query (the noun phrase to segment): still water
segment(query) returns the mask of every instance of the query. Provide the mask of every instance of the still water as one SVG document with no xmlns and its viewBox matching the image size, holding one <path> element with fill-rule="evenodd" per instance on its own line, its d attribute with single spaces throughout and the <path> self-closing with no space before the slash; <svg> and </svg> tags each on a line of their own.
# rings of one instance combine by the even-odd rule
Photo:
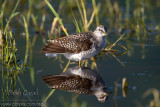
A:
<svg viewBox="0 0 160 107">
<path fill-rule="evenodd" d="M 144 106 L 148 105 L 151 100 L 153 100 L 153 96 L 151 95 L 144 98 L 142 97 L 145 92 L 149 89 L 153 88 L 160 89 L 159 81 L 160 79 L 160 65 L 159 67 L 160 61 L 159 62 L 160 56 L 159 57 L 160 52 L 160 45 L 149 43 L 151 44 L 139 44 L 133 41 L 132 44 L 128 44 L 126 45 L 133 48 L 128 50 L 126 54 L 118 57 L 125 65 L 124 68 L 115 58 L 105 55 L 102 61 L 98 61 L 98 72 L 101 76 L 105 82 L 107 87 L 107 92 L 111 92 L 106 102 L 102 103 L 97 100 L 95 96 L 79 95 L 71 93 L 65 91 L 57 90 L 50 96 L 45 105 L 60 107 L 58 106 L 64 106 L 85 105 L 88 107 L 98 107 L 96 106 L 105 107 L 107 106 L 112 107 L 116 106 L 120 107 L 127 106 L 133 107 L 138 106 Z M 59 61 L 55 60 L 55 58 L 48 58 L 44 55 L 39 52 L 42 46 L 41 38 L 37 40 L 37 41 L 33 50 L 33 60 L 34 74 L 35 80 L 34 84 L 31 82 L 30 73 L 26 72 L 22 75 L 19 76 L 24 86 L 26 91 L 23 90 L 19 83 L 17 83 L 16 89 L 21 94 L 13 95 L 13 93 L 9 94 L 9 99 L 11 100 L 15 99 L 19 101 L 23 100 L 27 100 L 31 99 L 31 101 L 40 102 L 44 100 L 51 90 L 44 82 L 40 76 L 53 75 L 59 74 L 63 71 L 60 66 Z M 128 83 L 128 91 L 126 97 L 123 98 L 121 84 L 122 86 L 122 78 L 126 78 Z M 19 52 L 19 59 L 26 53 L 22 50 L 25 45 L 20 38 L 17 43 Z M 77 66 L 79 63 L 71 65 L 71 67 Z M 67 60 L 63 57 L 62 58 L 67 64 Z M 123 40 L 119 43 L 126 44 Z M 134 49 L 134 52 L 131 51 Z"/>
</svg>

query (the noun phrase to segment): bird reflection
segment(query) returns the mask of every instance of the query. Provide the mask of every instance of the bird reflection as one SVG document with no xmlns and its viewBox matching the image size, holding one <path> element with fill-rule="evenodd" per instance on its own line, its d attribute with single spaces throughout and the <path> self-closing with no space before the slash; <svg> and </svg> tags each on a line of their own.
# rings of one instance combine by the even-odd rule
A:
<svg viewBox="0 0 160 107">
<path fill-rule="evenodd" d="M 89 68 L 83 67 L 84 68 L 79 68 L 77 65 L 76 67 L 68 68 L 66 72 L 61 73 L 60 75 L 56 75 L 42 76 L 43 81 L 50 86 L 50 88 L 54 89 L 65 90 L 71 92 L 77 93 L 80 94 L 91 95 L 95 95 L 100 102 L 105 102 L 109 94 L 106 92 L 105 91 L 106 89 L 105 84 L 101 76 L 95 71 Z"/>
</svg>

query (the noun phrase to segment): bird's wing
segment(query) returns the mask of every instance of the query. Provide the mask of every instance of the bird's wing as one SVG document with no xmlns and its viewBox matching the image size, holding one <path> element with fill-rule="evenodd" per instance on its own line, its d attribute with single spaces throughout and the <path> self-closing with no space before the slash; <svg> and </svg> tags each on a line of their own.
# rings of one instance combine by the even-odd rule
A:
<svg viewBox="0 0 160 107">
<path fill-rule="evenodd" d="M 68 36 L 52 40 L 50 40 L 50 43 L 46 44 L 42 49 L 41 53 L 79 53 L 80 51 L 84 51 L 89 49 L 91 47 L 92 43 L 92 42 L 90 38 L 92 37 L 91 34 L 92 36 L 92 32 L 84 32 L 86 33 L 81 33 L 75 34 Z"/>
<path fill-rule="evenodd" d="M 73 92 L 81 94 L 92 94 L 91 88 L 92 86 L 92 81 L 86 78 L 82 78 L 79 76 L 74 76 L 58 75 L 52 75 L 48 76 L 44 76 L 42 77 L 43 81 L 51 87 L 51 88 L 56 89 L 65 90 L 71 92 Z"/>
</svg>

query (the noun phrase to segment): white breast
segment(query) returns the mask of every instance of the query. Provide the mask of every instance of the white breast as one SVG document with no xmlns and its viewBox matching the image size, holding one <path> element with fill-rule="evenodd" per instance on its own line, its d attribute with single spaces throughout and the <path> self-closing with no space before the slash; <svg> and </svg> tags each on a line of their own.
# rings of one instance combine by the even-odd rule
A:
<svg viewBox="0 0 160 107">
<path fill-rule="evenodd" d="M 90 58 L 93 57 L 96 50 L 94 49 L 90 49 L 90 50 L 79 52 L 81 53 L 73 54 L 64 54 L 65 57 L 71 60 L 77 61 Z"/>
</svg>

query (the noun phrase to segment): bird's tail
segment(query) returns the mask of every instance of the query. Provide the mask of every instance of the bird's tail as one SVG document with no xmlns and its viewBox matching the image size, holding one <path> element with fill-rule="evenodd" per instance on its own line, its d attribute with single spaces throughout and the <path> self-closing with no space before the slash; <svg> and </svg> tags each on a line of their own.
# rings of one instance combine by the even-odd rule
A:
<svg viewBox="0 0 160 107">
<path fill-rule="evenodd" d="M 48 57 L 56 57 L 57 55 L 58 54 L 50 53 L 49 53 L 44 54 Z"/>
<path fill-rule="evenodd" d="M 56 43 L 50 43 L 46 44 L 41 50 L 41 53 L 45 53 L 47 57 L 48 56 L 56 56 L 54 55 L 53 54 L 53 53 L 56 54 L 61 54 L 68 53 L 72 53 L 72 50 L 70 50 L 66 48 L 61 46 L 60 44 Z M 51 52 L 52 54 L 50 54 Z"/>
<path fill-rule="evenodd" d="M 54 88 L 54 86 L 61 84 L 61 83 L 66 81 L 66 76 L 60 75 L 50 75 L 48 76 L 43 76 L 41 77 L 45 83 L 51 87 L 52 88 Z"/>
</svg>

